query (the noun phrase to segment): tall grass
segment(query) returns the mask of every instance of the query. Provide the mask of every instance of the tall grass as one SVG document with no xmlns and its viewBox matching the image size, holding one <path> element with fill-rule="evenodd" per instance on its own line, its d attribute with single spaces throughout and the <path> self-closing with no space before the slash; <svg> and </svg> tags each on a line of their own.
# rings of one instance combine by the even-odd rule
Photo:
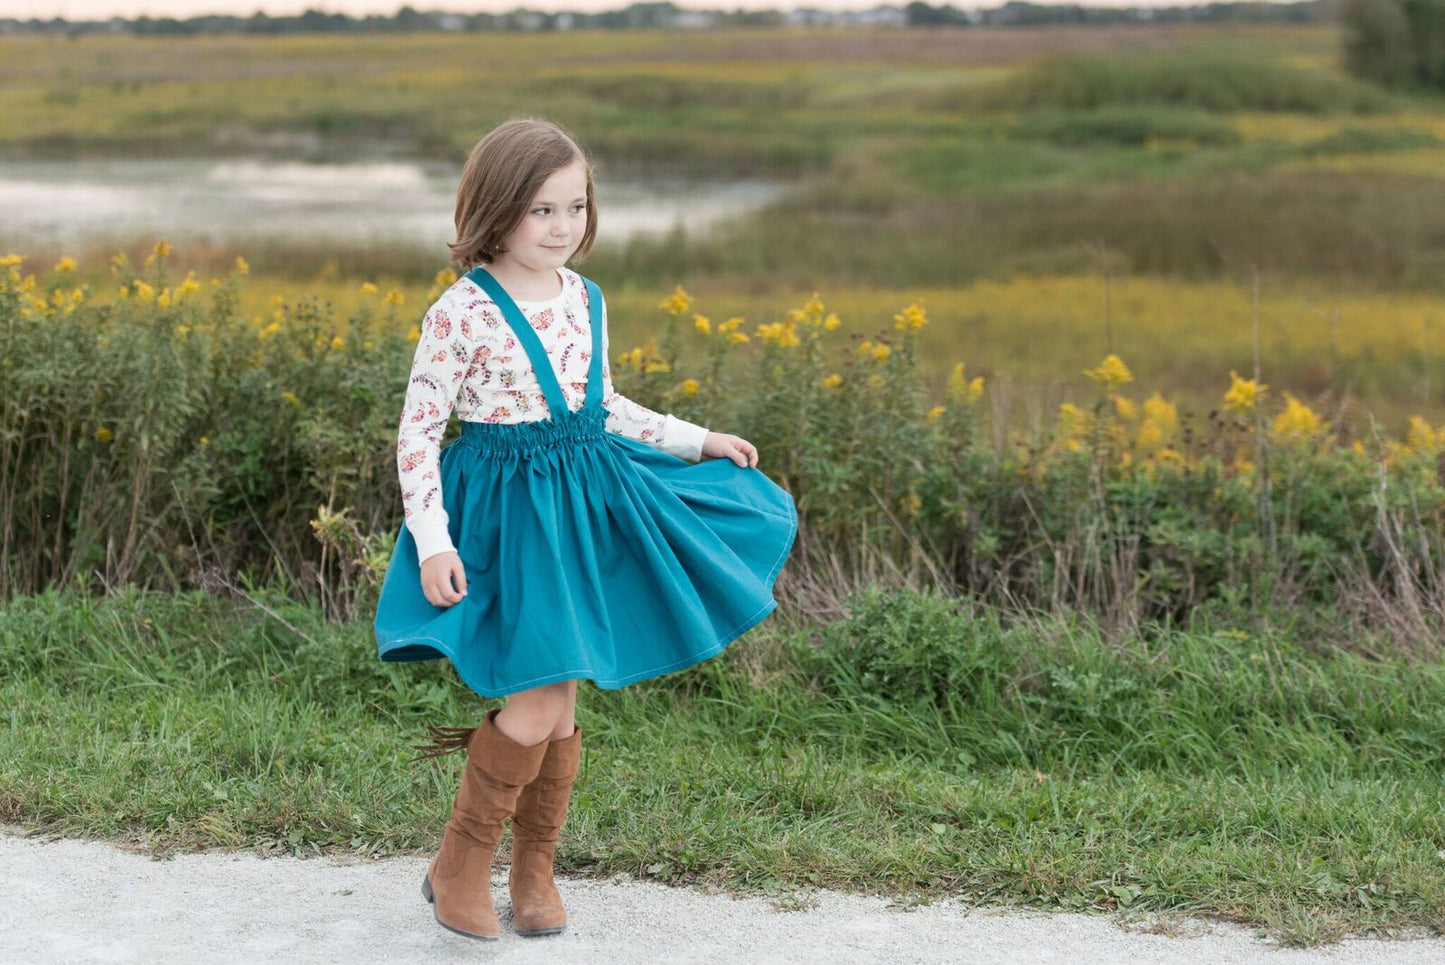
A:
<svg viewBox="0 0 1445 965">
<path fill-rule="evenodd" d="M 660 337 L 619 353 L 616 377 L 631 397 L 649 407 L 738 432 L 768 454 L 765 470 L 794 494 L 803 520 L 796 565 L 803 586 L 852 585 L 887 559 L 896 571 L 1005 606 L 1095 612 L 1116 628 L 1184 618 L 1197 607 L 1298 608 L 1307 620 L 1325 603 L 1341 604 L 1351 619 L 1319 625 L 1325 641 L 1362 648 L 1360 628 L 1383 623 L 1397 631 L 1400 650 L 1436 652 L 1440 643 L 1443 483 L 1437 471 L 1445 430 L 1417 416 L 1404 439 L 1380 435 L 1344 444 L 1309 406 L 1279 386 L 1236 379 L 1204 421 L 1189 419 L 1158 392 L 1141 401 L 1126 393 L 1134 375 L 1116 354 L 1085 371 L 1093 387 L 1026 434 L 993 431 L 988 410 L 992 381 L 955 365 L 936 396 L 920 368 L 920 341 L 931 322 L 921 303 L 903 307 L 866 338 L 814 298 L 777 321 L 744 327 L 743 317 L 708 319 L 680 289 L 665 301 Z M 0 328 L 7 368 L 1 398 L 7 431 L 0 453 L 5 589 L 14 594 L 56 585 L 179 587 L 237 583 L 282 585 L 346 620 L 371 606 L 396 535 L 395 406 L 377 387 L 404 387 L 417 327 L 404 332 L 395 291 L 340 318 L 317 297 L 277 303 L 267 319 L 242 316 L 240 268 L 202 294 L 195 275 L 173 279 L 161 245 L 140 272 L 119 258 L 114 266 L 125 297 L 102 303 L 58 284 L 46 294 L 12 262 L 0 291 Z M 431 297 L 456 278 L 443 271 Z"/>
</svg>

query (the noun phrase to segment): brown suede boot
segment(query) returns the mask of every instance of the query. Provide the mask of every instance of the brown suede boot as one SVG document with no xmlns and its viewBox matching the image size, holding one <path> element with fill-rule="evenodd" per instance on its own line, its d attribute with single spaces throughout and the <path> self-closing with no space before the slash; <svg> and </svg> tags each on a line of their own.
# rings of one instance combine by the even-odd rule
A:
<svg viewBox="0 0 1445 965">
<path fill-rule="evenodd" d="M 549 746 L 547 739 L 531 747 L 517 743 L 501 731 L 493 721 L 499 710 L 493 709 L 481 724 L 471 729 L 431 729 L 437 737 L 422 756 L 438 756 L 465 746 L 468 759 L 439 851 L 430 864 L 421 886 L 426 901 L 434 903 L 434 917 L 443 927 L 468 937 L 486 940 L 498 940 L 501 931 L 490 891 L 491 863 L 507 817 L 512 813 L 522 788 L 534 779 Z"/>
<path fill-rule="evenodd" d="M 569 737 L 550 742 L 537 775 L 520 793 L 512 819 L 513 844 L 509 880 L 514 929 L 518 935 L 531 936 L 559 933 L 565 929 L 567 918 L 562 900 L 553 878 L 554 849 L 564 822 L 572 787 L 580 759 L 581 727 L 577 727 Z"/>
</svg>

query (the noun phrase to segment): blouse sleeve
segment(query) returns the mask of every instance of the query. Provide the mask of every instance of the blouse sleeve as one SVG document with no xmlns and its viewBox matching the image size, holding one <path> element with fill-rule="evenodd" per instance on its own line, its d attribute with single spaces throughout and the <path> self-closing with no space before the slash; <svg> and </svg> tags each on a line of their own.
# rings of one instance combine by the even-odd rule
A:
<svg viewBox="0 0 1445 965">
<path fill-rule="evenodd" d="M 439 447 L 470 360 L 470 327 L 464 318 L 456 317 L 451 305 L 440 300 L 432 305 L 424 317 L 411 368 L 411 374 L 398 428 L 397 461 L 404 508 L 404 520 L 416 543 L 419 563 L 437 553 L 456 550 L 448 530 L 449 517 L 444 507 L 439 475 Z"/>
<path fill-rule="evenodd" d="M 603 406 L 609 413 L 605 426 L 608 431 L 648 444 L 676 456 L 695 462 L 701 459 L 703 443 L 709 430 L 702 426 L 678 418 L 669 413 L 662 414 L 641 405 L 617 392 L 611 380 L 606 301 L 602 300 Z"/>
</svg>

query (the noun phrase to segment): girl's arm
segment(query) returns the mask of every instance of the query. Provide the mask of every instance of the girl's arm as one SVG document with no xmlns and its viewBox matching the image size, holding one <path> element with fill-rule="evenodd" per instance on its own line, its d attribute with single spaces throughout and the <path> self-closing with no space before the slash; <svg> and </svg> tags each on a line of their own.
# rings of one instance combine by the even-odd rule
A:
<svg viewBox="0 0 1445 965">
<path fill-rule="evenodd" d="M 444 508 L 439 475 L 439 447 L 473 351 L 469 320 L 464 320 L 465 308 L 444 298 L 434 303 L 424 317 L 411 368 L 411 375 L 398 428 L 397 461 L 404 507 L 405 523 L 416 543 L 419 563 L 438 553 L 456 550 L 448 529 L 449 516 Z"/>
<path fill-rule="evenodd" d="M 701 460 L 703 443 L 710 431 L 704 427 L 678 418 L 669 413 L 659 413 L 631 400 L 617 392 L 611 380 L 606 306 L 605 297 L 602 302 L 603 390 L 602 406 L 609 412 L 605 427 L 608 431 L 646 443 L 669 453 L 694 462 Z"/>
</svg>

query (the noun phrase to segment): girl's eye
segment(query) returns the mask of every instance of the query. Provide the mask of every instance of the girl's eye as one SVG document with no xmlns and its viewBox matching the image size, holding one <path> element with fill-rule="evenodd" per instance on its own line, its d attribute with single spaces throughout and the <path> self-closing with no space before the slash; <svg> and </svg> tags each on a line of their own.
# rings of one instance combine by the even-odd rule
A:
<svg viewBox="0 0 1445 965">
<path fill-rule="evenodd" d="M 532 210 L 532 213 L 536 213 L 551 210 L 546 206 L 541 206 Z M 574 210 L 580 209 L 586 211 L 586 203 L 579 203 L 572 206 Z"/>
</svg>

